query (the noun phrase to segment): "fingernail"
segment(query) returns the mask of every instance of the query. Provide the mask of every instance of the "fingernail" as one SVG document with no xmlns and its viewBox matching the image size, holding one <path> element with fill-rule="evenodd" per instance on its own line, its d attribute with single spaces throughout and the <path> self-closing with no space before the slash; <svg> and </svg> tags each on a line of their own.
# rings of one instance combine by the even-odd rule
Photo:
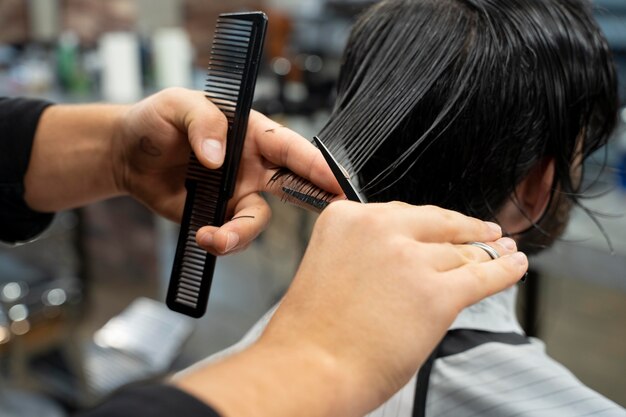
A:
<svg viewBox="0 0 626 417">
<path fill-rule="evenodd" d="M 516 243 L 513 239 L 507 237 L 496 240 L 498 241 L 496 242 L 505 248 L 510 251 L 516 251 L 517 247 Z"/>
<path fill-rule="evenodd" d="M 526 255 L 522 252 L 517 252 L 513 254 L 512 253 L 511 257 L 517 264 L 521 266 L 525 266 L 527 263 L 527 259 Z"/>
<path fill-rule="evenodd" d="M 492 230 L 500 234 L 502 233 L 502 229 L 501 228 L 498 224 L 491 222 L 483 222 Z"/>
<path fill-rule="evenodd" d="M 227 240 L 225 250 L 225 252 L 228 252 L 232 250 L 239 242 L 239 235 L 236 233 L 232 232 L 228 232 L 227 235 Z"/>
<path fill-rule="evenodd" d="M 205 157 L 212 163 L 217 165 L 221 165 L 223 161 L 223 154 L 221 142 L 213 139 L 205 139 L 202 144 L 202 151 Z"/>
<path fill-rule="evenodd" d="M 214 238 L 213 233 L 204 233 L 200 238 L 200 242 L 202 246 L 208 247 L 212 247 L 213 245 Z"/>
</svg>

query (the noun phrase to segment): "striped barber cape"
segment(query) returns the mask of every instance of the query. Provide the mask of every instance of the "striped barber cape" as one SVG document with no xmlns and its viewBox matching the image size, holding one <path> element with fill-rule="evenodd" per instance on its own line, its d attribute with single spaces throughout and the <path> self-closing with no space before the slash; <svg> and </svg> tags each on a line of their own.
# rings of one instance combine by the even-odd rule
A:
<svg viewBox="0 0 626 417">
<path fill-rule="evenodd" d="M 583 385 L 573 374 L 546 354 L 543 343 L 537 339 L 526 337 L 515 316 L 515 303 L 517 292 L 515 286 L 462 311 L 435 352 L 414 378 L 379 408 L 368 414 L 367 417 L 573 417 L 591 416 L 626 417 L 626 411 L 622 407 Z M 277 307 L 275 306 L 259 320 L 240 342 L 225 350 L 211 356 L 193 367 L 197 367 L 239 351 L 253 343 L 259 337 Z"/>
</svg>

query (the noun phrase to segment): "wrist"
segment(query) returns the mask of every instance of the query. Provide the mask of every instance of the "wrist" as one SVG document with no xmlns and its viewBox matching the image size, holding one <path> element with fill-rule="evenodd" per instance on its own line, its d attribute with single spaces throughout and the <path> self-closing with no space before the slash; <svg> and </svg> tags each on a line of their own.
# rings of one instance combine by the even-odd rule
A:
<svg viewBox="0 0 626 417">
<path fill-rule="evenodd" d="M 299 392 L 317 404 L 309 404 L 309 408 L 320 412 L 309 415 L 363 416 L 371 411 L 377 404 L 381 404 L 384 400 L 380 390 L 376 389 L 380 384 L 380 376 L 371 371 L 372 363 L 363 364 L 361 348 L 353 345 L 347 351 L 342 341 L 329 341 L 324 337 L 318 341 L 313 337 L 306 340 L 293 338 L 287 335 L 287 340 L 281 340 L 280 336 L 274 340 L 265 342 L 262 337 L 258 344 L 269 352 L 284 352 L 282 356 L 286 358 L 283 365 L 286 373 L 292 375 L 300 370 L 305 370 L 309 374 L 296 377 L 296 382 L 300 381 L 298 386 L 293 380 L 287 380 L 294 399 Z M 295 410 L 301 408 L 299 403 L 294 401 Z M 295 412 L 287 415 L 302 415 L 304 414 Z M 268 339 L 273 337 L 271 332 L 267 332 Z M 325 400 L 319 405 L 321 399 Z"/>
<path fill-rule="evenodd" d="M 355 399 L 354 379 L 342 364 L 338 362 L 334 356 L 316 346 L 299 343 L 284 343 L 262 339 L 258 343 L 242 352 L 175 381 L 175 385 L 209 404 L 225 417 L 245 416 L 250 417 L 271 415 L 277 417 L 298 415 L 311 417 L 333 415 L 352 416 L 363 415 L 364 411 Z"/>
<path fill-rule="evenodd" d="M 295 340 L 291 342 L 266 340 L 262 338 L 252 350 L 253 359 L 266 363 L 271 370 L 263 376 L 264 380 L 272 390 L 278 390 L 283 398 L 288 399 L 280 408 L 272 411 L 285 416 L 299 415 L 304 416 L 317 416 L 338 415 L 345 416 L 358 415 L 355 408 L 358 404 L 354 399 L 355 390 L 351 371 L 345 362 L 340 362 L 337 357 L 319 346 L 302 341 Z"/>
<path fill-rule="evenodd" d="M 128 116 L 128 112 L 131 106 L 125 105 L 119 105 L 111 108 L 111 115 L 113 119 L 111 124 L 113 127 L 109 141 L 110 145 L 110 157 L 112 181 L 115 188 L 116 194 L 121 195 L 129 194 L 128 185 L 128 177 L 129 173 L 128 164 L 128 155 L 127 148 L 131 133 L 129 130 L 127 120 Z"/>
<path fill-rule="evenodd" d="M 45 110 L 41 116 L 36 130 L 28 167 L 24 180 L 25 186 L 25 200 L 32 209 L 45 212 L 57 211 L 77 207 L 120 194 L 115 179 L 115 158 L 113 154 L 113 137 L 117 128 L 116 123 L 122 106 L 99 105 L 54 105 Z"/>
</svg>

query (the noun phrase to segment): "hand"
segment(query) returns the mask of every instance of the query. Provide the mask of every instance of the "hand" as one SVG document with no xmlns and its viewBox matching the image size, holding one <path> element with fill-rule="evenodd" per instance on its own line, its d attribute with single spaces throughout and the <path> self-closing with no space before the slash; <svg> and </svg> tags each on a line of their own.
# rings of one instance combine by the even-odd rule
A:
<svg viewBox="0 0 626 417">
<path fill-rule="evenodd" d="M 498 226 L 435 207 L 415 207 L 403 203 L 367 204 L 339 202 L 330 205 L 318 219 L 304 259 L 284 299 L 258 342 L 247 350 L 224 361 L 190 373 L 174 383 L 214 406 L 226 416 L 246 415 L 299 416 L 333 415 L 342 416 L 363 415 L 383 402 L 406 383 L 424 361 L 462 309 L 517 282 L 527 269 L 527 257 L 517 251 L 513 239 L 503 238 Z M 503 256 L 494 261 L 480 248 L 462 244 L 470 241 L 487 242 Z"/>
<path fill-rule="evenodd" d="M 215 169 L 223 163 L 227 128 L 226 117 L 200 92 L 176 88 L 162 91 L 129 108 L 122 117 L 116 141 L 116 173 L 119 186 L 158 213 L 177 222 L 181 222 L 186 193 L 184 182 L 190 149 L 194 151 L 200 162 L 208 168 Z M 235 193 L 229 204 L 228 218 L 240 218 L 228 222 L 220 228 L 204 227 L 198 231 L 197 238 L 199 244 L 214 254 L 230 253 L 244 249 L 265 227 L 270 217 L 270 209 L 258 192 L 263 191 L 275 192 L 279 196 L 281 191 L 267 185 L 278 166 L 286 167 L 324 189 L 340 195 L 341 190 L 321 155 L 311 143 L 294 132 L 253 111 L 250 117 Z"/>
</svg>

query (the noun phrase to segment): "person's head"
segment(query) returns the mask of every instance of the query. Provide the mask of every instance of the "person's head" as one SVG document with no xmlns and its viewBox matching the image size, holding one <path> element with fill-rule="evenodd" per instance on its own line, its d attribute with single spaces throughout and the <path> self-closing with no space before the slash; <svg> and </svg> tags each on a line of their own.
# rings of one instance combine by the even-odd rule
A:
<svg viewBox="0 0 626 417">
<path fill-rule="evenodd" d="M 584 0 L 385 0 L 373 6 L 359 18 L 350 36 L 339 80 L 337 104 L 329 123 L 323 131 L 353 144 L 368 133 L 362 118 L 394 120 L 393 127 L 379 136 L 384 138 L 358 170 L 359 181 L 370 201 L 400 200 L 414 204 L 434 204 L 480 218 L 500 221 L 506 232 L 514 234 L 539 224 L 541 232 L 520 241 L 526 252 L 550 242 L 544 235 L 556 236 L 567 217 L 571 204 L 577 202 L 580 180 L 581 161 L 605 143 L 614 126 L 617 112 L 616 78 L 608 46 Z"/>
</svg>

